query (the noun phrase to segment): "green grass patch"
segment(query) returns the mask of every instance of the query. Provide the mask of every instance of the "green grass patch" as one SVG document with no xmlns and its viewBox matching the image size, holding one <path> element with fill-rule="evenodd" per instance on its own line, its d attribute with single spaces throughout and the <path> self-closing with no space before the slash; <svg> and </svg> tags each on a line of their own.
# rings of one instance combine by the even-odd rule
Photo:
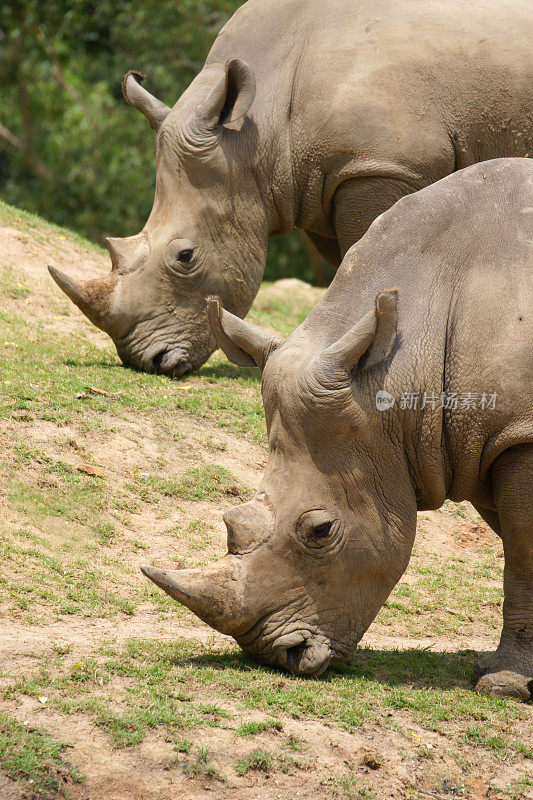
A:
<svg viewBox="0 0 533 800">
<path fill-rule="evenodd" d="M 492 735 L 488 734 L 485 729 L 478 725 L 467 729 L 463 737 L 463 741 L 469 744 L 478 746 L 488 750 L 495 751 L 500 754 L 505 754 L 514 751 L 520 753 L 526 758 L 533 759 L 533 749 L 529 746 L 515 740 L 511 737 L 501 734 Z"/>
<path fill-rule="evenodd" d="M 66 671 L 53 679 L 41 672 L 28 681 L 10 687 L 10 695 L 46 692 L 50 701 L 66 713 L 84 713 L 93 716 L 97 724 L 108 732 L 116 746 L 126 746 L 142 741 L 148 729 L 161 725 L 170 728 L 228 726 L 241 736 L 252 736 L 267 730 L 279 730 L 279 718 L 283 716 L 320 720 L 354 732 L 365 721 L 385 727 L 391 725 L 391 716 L 399 713 L 404 727 L 421 726 L 430 731 L 446 731 L 452 741 L 486 747 L 499 757 L 512 753 L 527 756 L 529 743 L 509 734 L 509 728 L 517 721 L 529 718 L 529 708 L 509 700 L 481 696 L 471 690 L 469 680 L 476 654 L 469 652 L 449 654 L 418 650 L 380 652 L 362 649 L 351 660 L 331 668 L 319 681 L 283 675 L 276 670 L 256 664 L 240 651 L 222 652 L 209 650 L 195 641 L 161 642 L 131 640 L 119 648 L 103 648 L 81 672 Z M 246 709 L 260 710 L 272 717 L 270 721 L 255 723 L 241 721 Z M 228 703 L 242 713 L 240 723 L 224 708 Z M 116 679 L 120 679 L 124 688 L 117 693 Z M 210 699 L 209 705 L 204 702 L 207 692 Z"/>
<path fill-rule="evenodd" d="M 192 748 L 192 742 L 186 739 L 178 739 L 174 745 L 174 749 L 179 753 L 189 753 Z"/>
<path fill-rule="evenodd" d="M 273 730 L 281 731 L 283 726 L 279 720 L 264 720 L 260 721 L 242 721 L 237 730 L 238 735 L 242 737 L 248 737 L 257 735 L 266 731 Z"/>
<path fill-rule="evenodd" d="M 261 748 L 256 748 L 239 760 L 235 768 L 237 775 L 241 776 L 250 771 L 259 771 L 267 773 L 271 771 L 273 767 L 273 759 L 271 754 L 267 751 Z"/>
<path fill-rule="evenodd" d="M 477 625 L 485 624 L 489 630 L 500 624 L 501 610 L 500 606 L 503 599 L 503 562 L 486 548 L 473 563 L 460 555 L 445 557 L 424 552 L 422 559 L 415 550 L 406 574 L 395 588 L 376 618 L 377 622 L 395 629 L 400 625 L 412 636 L 439 635 L 461 635 L 474 619 Z"/>
<path fill-rule="evenodd" d="M 56 246 L 60 246 L 62 241 L 67 240 L 81 245 L 88 249 L 92 249 L 104 254 L 104 249 L 95 243 L 72 230 L 55 224 L 33 213 L 18 208 L 0 200 L 0 222 L 5 225 L 9 225 L 28 233 L 34 239 L 38 241 L 53 241 Z"/>
<path fill-rule="evenodd" d="M 9 418 L 23 411 L 30 416 L 60 424 L 78 422 L 88 429 L 101 427 L 100 415 L 105 412 L 122 413 L 132 410 L 141 412 L 168 411 L 167 423 L 175 428 L 179 410 L 211 421 L 216 425 L 255 441 L 265 441 L 264 417 L 259 389 L 260 376 L 248 374 L 222 362 L 222 356 L 216 353 L 199 372 L 182 380 L 172 381 L 163 375 L 151 375 L 124 369 L 119 363 L 111 344 L 107 349 L 98 348 L 84 337 L 82 327 L 78 335 L 59 334 L 47 326 L 11 313 L 1 313 L 0 318 L 0 339 L 11 344 L 0 352 L 0 382 L 4 388 L 0 400 L 0 417 Z M 86 387 L 95 387 L 108 394 L 91 393 Z"/>
<path fill-rule="evenodd" d="M 225 493 L 239 496 L 243 494 L 250 495 L 250 489 L 244 486 L 240 486 L 235 477 L 224 467 L 214 464 L 206 464 L 199 467 L 192 468 L 179 477 L 165 477 L 144 475 L 137 477 L 137 483 L 142 486 L 149 487 L 161 495 L 190 501 L 213 500 Z M 142 499 L 149 500 L 150 496 L 145 493 Z M 128 485 L 134 489 L 134 485 Z"/>
<path fill-rule="evenodd" d="M 222 781 L 226 780 L 224 777 L 211 763 L 209 753 L 207 748 L 200 748 L 195 759 L 190 761 L 184 765 L 183 770 L 184 773 L 192 777 L 202 776 Z"/>
<path fill-rule="evenodd" d="M 20 277 L 20 273 L 11 267 L 4 266 L 0 268 L 0 292 L 3 297 L 18 300 L 23 300 L 29 297 L 31 293 L 27 285 Z"/>
<path fill-rule="evenodd" d="M 22 778 L 32 781 L 32 796 L 55 796 L 66 779 L 78 784 L 83 781 L 83 776 L 65 758 L 66 744 L 57 741 L 47 733 L 22 724 L 5 714 L 0 714 L 0 766 L 7 775 L 14 779 Z"/>
<path fill-rule="evenodd" d="M 0 576 L 0 596 L 11 601 L 16 609 L 27 613 L 24 621 L 38 623 L 42 613 L 67 614 L 104 617 L 120 613 L 133 614 L 137 604 L 144 596 L 143 592 L 129 588 L 129 575 L 119 557 L 107 559 L 107 563 L 95 564 L 82 553 L 87 543 L 82 537 L 83 528 L 67 523 L 62 530 L 63 537 L 62 546 L 58 547 L 56 538 L 46 535 L 38 536 L 24 528 L 18 529 L 3 524 L 0 528 L 0 552 L 5 566 L 10 565 L 9 573 L 14 572 L 13 577 Z M 113 567 L 113 578 L 110 583 L 107 567 Z"/>
</svg>

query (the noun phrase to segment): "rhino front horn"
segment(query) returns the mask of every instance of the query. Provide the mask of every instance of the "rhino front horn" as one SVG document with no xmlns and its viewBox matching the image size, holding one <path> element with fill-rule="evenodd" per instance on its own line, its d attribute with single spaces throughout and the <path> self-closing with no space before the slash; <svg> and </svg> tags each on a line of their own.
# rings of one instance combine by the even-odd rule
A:
<svg viewBox="0 0 533 800">
<path fill-rule="evenodd" d="M 55 267 L 48 265 L 49 273 L 60 288 L 78 307 L 88 318 L 92 323 L 105 332 L 111 335 L 111 316 L 110 311 L 111 295 L 117 283 L 117 276 L 111 275 L 104 278 L 93 279 L 77 284 Z"/>
<path fill-rule="evenodd" d="M 239 566 L 235 557 L 227 556 L 219 561 L 200 569 L 165 571 L 145 565 L 141 566 L 142 573 L 173 598 L 187 607 L 208 625 L 225 634 L 236 635 L 250 626 L 244 618 L 243 610 L 239 601 L 240 589 Z"/>
</svg>

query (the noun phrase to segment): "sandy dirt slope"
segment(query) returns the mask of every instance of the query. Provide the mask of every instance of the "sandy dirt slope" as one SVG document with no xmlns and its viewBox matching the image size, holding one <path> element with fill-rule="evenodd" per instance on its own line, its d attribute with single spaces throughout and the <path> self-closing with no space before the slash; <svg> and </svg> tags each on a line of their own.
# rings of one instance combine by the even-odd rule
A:
<svg viewBox="0 0 533 800">
<path fill-rule="evenodd" d="M 280 693 L 278 706 L 258 709 L 246 701 L 246 687 L 229 693 L 220 682 L 204 685 L 197 664 L 214 664 L 223 683 L 225 654 L 236 653 L 236 645 L 149 590 L 138 571 L 139 563 L 201 564 L 225 552 L 225 531 L 222 512 L 258 488 L 266 458 L 265 442 L 219 426 L 216 414 L 199 415 L 179 408 L 183 392 L 214 391 L 207 373 L 189 381 L 158 383 L 157 391 L 168 393 L 169 407 L 143 410 L 103 395 L 100 407 L 85 414 L 56 414 L 53 396 L 43 396 L 40 408 L 12 406 L 0 417 L 0 443 L 3 461 L 0 486 L 8 583 L 0 585 L 0 665 L 3 689 L 0 710 L 30 729 L 45 730 L 68 745 L 64 757 L 85 776 L 81 784 L 65 778 L 49 763 L 50 782 L 36 789 L 30 778 L 9 768 L 0 773 L 1 800 L 46 800 L 66 796 L 87 800 L 162 800 L 222 798 L 237 800 L 349 797 L 358 798 L 533 798 L 533 762 L 526 752 L 475 743 L 452 715 L 435 722 L 393 699 L 405 689 L 415 702 L 431 684 L 453 693 L 455 689 L 437 676 L 387 683 L 386 670 L 376 685 L 386 689 L 376 700 L 380 713 L 351 726 L 341 725 L 334 709 L 319 719 L 312 704 L 297 713 L 282 702 L 299 683 L 279 672 L 267 676 L 269 691 Z M 378 655 L 404 651 L 406 675 L 420 653 L 442 654 L 445 667 L 466 650 L 485 651 L 496 647 L 501 609 L 501 542 L 469 506 L 451 504 L 442 510 L 421 514 L 413 564 L 390 602 L 361 642 Z M 59 342 L 75 336 L 101 350 L 118 383 L 131 379 L 119 367 L 107 340 L 62 296 L 43 268 L 49 262 L 78 278 L 102 274 L 109 268 L 107 256 L 54 229 L 5 223 L 0 229 L 0 254 L 7 290 L 3 314 L 21 316 L 38 343 L 38 331 L 56 334 Z M 142 692 L 144 679 L 106 672 L 102 648 L 120 649 L 137 640 L 163 647 L 179 641 L 198 643 L 190 680 L 185 659 L 184 685 L 196 702 L 217 703 L 211 724 L 197 724 L 178 730 L 162 724 L 147 728 L 140 742 L 117 748 L 107 726 L 84 704 L 93 694 L 123 713 L 131 692 Z M 236 482 L 202 499 L 177 498 L 159 487 L 167 481 L 213 464 L 232 474 Z M 64 613 L 56 596 L 67 568 L 82 571 L 98 567 L 97 600 L 84 597 L 82 610 Z M 311 307 L 321 293 L 304 285 L 281 282 L 261 291 L 256 306 L 263 313 L 288 299 Z M 88 499 L 83 516 L 36 506 L 36 492 L 48 498 L 79 489 L 79 474 L 99 505 L 97 515 Z M 532 713 L 505 703 L 500 734 L 533 745 Z M 18 558 L 10 535 L 21 529 L 34 548 L 46 547 L 61 560 L 60 570 L 45 566 L 32 573 L 30 553 Z M 470 728 L 499 723 L 497 706 L 487 706 L 484 719 L 474 703 Z M 475 572 L 488 599 L 475 601 L 460 584 Z M 25 606 L 17 589 L 41 580 L 44 592 Z M 257 751 L 271 754 L 271 762 L 246 769 L 237 767 Z M 249 738 L 238 733 L 240 723 L 275 721 Z M 90 662 L 95 675 L 76 686 L 67 678 Z M 244 400 L 257 396 L 258 386 L 243 383 L 234 385 Z M 18 345 L 6 335 L 2 346 L 6 359 Z M 86 478 L 82 468 L 88 464 L 98 470 L 96 477 Z M 202 769 L 201 752 L 209 753 L 209 769 Z M 245 662 L 252 678 L 265 674 Z M 184 738 L 190 751 L 180 751 L 175 742 Z M 104 595 L 114 598 L 115 606 L 102 604 Z M 469 693 L 463 680 L 460 703 Z M 31 503 L 20 487 L 31 490 Z"/>
</svg>

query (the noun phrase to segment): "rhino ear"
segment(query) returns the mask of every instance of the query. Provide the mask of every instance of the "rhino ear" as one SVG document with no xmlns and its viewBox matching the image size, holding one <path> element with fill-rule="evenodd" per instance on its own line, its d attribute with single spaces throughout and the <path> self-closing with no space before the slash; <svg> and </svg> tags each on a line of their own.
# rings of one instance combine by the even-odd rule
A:
<svg viewBox="0 0 533 800">
<path fill-rule="evenodd" d="M 399 289 L 393 289 L 381 292 L 376 296 L 375 307 L 335 343 L 323 351 L 320 357 L 320 362 L 325 366 L 330 365 L 352 374 L 356 369 L 360 370 L 367 369 L 380 363 L 390 355 L 397 336 Z"/>
<path fill-rule="evenodd" d="M 219 298 L 210 296 L 207 300 L 207 309 L 211 330 L 219 348 L 223 350 L 229 360 L 239 366 L 250 367 L 259 367 L 262 371 L 270 355 L 284 343 L 285 339 L 271 335 L 261 329 L 242 320 L 222 308 Z"/>
<path fill-rule="evenodd" d="M 197 110 L 197 120 L 212 131 L 221 125 L 237 121 L 246 114 L 254 99 L 256 87 L 254 73 L 245 62 L 237 58 L 226 61 L 224 72 L 207 97 L 200 105 Z"/>
<path fill-rule="evenodd" d="M 124 77 L 122 84 L 123 95 L 126 101 L 144 114 L 148 120 L 151 128 L 157 130 L 160 126 L 170 111 L 170 108 L 160 101 L 141 86 L 142 81 L 147 77 L 143 74 L 135 70 L 130 70 Z"/>
</svg>

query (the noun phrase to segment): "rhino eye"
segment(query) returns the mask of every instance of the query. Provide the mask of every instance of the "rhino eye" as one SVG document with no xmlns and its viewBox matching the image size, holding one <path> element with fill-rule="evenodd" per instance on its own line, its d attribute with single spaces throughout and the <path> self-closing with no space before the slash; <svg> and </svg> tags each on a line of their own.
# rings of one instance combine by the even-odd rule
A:
<svg viewBox="0 0 533 800">
<path fill-rule="evenodd" d="M 326 522 L 312 528 L 308 536 L 309 539 L 314 541 L 326 538 L 330 534 L 333 524 L 332 522 Z"/>
<path fill-rule="evenodd" d="M 308 551 L 312 551 L 315 555 L 319 556 L 321 552 L 328 555 L 336 551 L 343 541 L 342 530 L 342 526 L 340 520 L 332 518 L 326 510 L 318 509 L 303 513 L 296 523 L 295 534 Z"/>
<path fill-rule="evenodd" d="M 194 249 L 185 249 L 179 252 L 176 260 L 181 263 L 187 264 L 191 262 L 194 254 Z"/>
</svg>

